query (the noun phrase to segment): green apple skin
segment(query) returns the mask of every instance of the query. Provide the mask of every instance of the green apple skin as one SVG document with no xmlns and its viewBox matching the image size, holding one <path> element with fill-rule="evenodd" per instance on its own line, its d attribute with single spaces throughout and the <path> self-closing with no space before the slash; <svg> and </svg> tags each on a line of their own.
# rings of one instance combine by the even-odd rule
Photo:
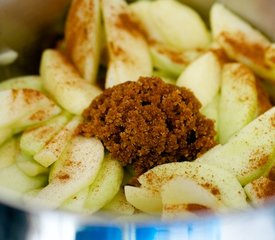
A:
<svg viewBox="0 0 275 240">
<path fill-rule="evenodd" d="M 229 63 L 224 65 L 222 72 L 222 78 L 221 91 L 219 105 L 219 140 L 221 144 L 226 143 L 231 136 L 232 136 L 254 119 L 257 115 L 258 97 L 255 77 L 253 73 L 249 68 L 242 64 L 238 63 Z"/>
<path fill-rule="evenodd" d="M 159 0 L 152 2 L 150 8 L 149 13 L 152 17 L 154 23 L 161 34 L 168 44 L 180 50 L 201 48 L 203 49 L 208 48 L 211 40 L 210 34 L 206 27 L 205 23 L 198 14 L 191 8 L 174 0 Z"/>
<path fill-rule="evenodd" d="M 200 185 L 209 189 L 209 191 L 213 193 L 217 199 L 223 203 L 226 206 L 233 209 L 242 209 L 247 207 L 246 197 L 244 191 L 242 187 L 235 176 L 229 172 L 221 168 L 208 164 L 200 162 L 195 161 L 193 162 L 179 162 L 164 164 L 157 166 L 138 177 L 138 181 L 141 183 L 141 188 L 147 188 L 155 192 L 159 192 L 162 186 L 166 183 L 171 179 L 178 176 L 189 178 L 195 181 Z"/>
<path fill-rule="evenodd" d="M 105 205 L 112 200 L 119 190 L 123 179 L 123 169 L 118 160 L 112 159 L 109 154 L 104 160 L 98 174 L 96 178 L 89 188 L 89 193 L 87 198 L 85 202 L 85 207 L 90 214 L 97 211 Z"/>
<path fill-rule="evenodd" d="M 18 154 L 19 148 L 18 139 L 16 138 L 11 138 L 2 145 L 0 147 L 0 170 L 13 164 L 14 163 L 15 163 L 17 152 Z"/>
<path fill-rule="evenodd" d="M 219 43 L 226 52 L 229 57 L 248 66 L 256 73 L 263 78 L 268 80 L 274 84 L 275 80 L 275 68 L 270 67 L 270 63 L 267 51 L 272 46 L 269 40 L 261 33 L 246 22 L 219 3 L 216 3 L 212 5 L 210 12 L 210 19 L 213 39 Z"/>
<path fill-rule="evenodd" d="M 4 90 L 13 89 L 33 89 L 38 91 L 42 91 L 42 82 L 40 76 L 32 75 L 28 76 L 16 77 L 14 78 L 8 79 L 0 83 L 0 91 Z"/>
<path fill-rule="evenodd" d="M 19 169 L 25 173 L 27 175 L 31 177 L 34 177 L 41 174 L 47 174 L 49 171 L 49 169 L 44 167 L 35 161 L 32 156 L 25 153 L 21 151 L 21 152 L 18 153 L 16 157 L 16 163 Z"/>
<path fill-rule="evenodd" d="M 79 116 L 74 116 L 53 138 L 49 141 L 47 143 L 39 152 L 34 155 L 34 160 L 38 162 L 40 164 L 45 167 L 48 167 L 56 161 L 58 160 L 58 159 L 61 155 L 63 151 L 69 143 L 75 133 L 76 130 L 81 121 L 81 117 Z"/>
<path fill-rule="evenodd" d="M 101 142 L 94 138 L 87 138 L 80 136 L 75 136 L 67 147 L 62 155 L 51 168 L 51 178 L 48 185 L 44 187 L 34 199 L 35 203 L 51 208 L 57 208 L 63 204 L 68 199 L 79 192 L 82 189 L 89 186 L 95 179 L 101 167 L 104 156 L 104 148 Z"/>
<path fill-rule="evenodd" d="M 143 212 L 155 215 L 160 215 L 162 210 L 162 202 L 160 193 L 151 189 L 143 187 L 125 186 L 124 188 L 126 200 L 137 209 L 141 210 Z"/>
<path fill-rule="evenodd" d="M 65 31 L 65 50 L 68 55 L 81 74 L 83 78 L 87 80 L 89 83 L 93 84 L 96 82 L 99 63 L 100 53 L 101 48 L 100 44 L 101 18 L 100 4 L 100 0 L 82 0 L 78 1 L 72 1 L 68 15 L 66 20 Z"/>
<path fill-rule="evenodd" d="M 138 24 L 132 11 L 128 4 L 123 0 L 102 0 L 102 7 L 105 31 L 108 49 L 109 59 L 105 88 L 108 88 L 127 81 L 136 81 L 141 76 L 152 76 L 152 66 L 151 59 L 147 43 L 141 31 L 138 30 L 136 25 Z M 125 25 L 125 21 L 124 18 L 127 18 L 131 25 L 130 27 Z"/>
<path fill-rule="evenodd" d="M 0 170 L 0 192 L 2 189 L 7 189 L 19 195 L 20 195 L 24 193 L 33 189 L 45 186 L 47 183 L 47 177 L 46 175 L 42 175 L 34 177 L 31 177 L 27 175 L 22 171 L 18 168 L 18 167 L 15 162 L 14 164 Z"/>
<path fill-rule="evenodd" d="M 21 136 L 20 141 L 20 146 L 21 150 L 30 155 L 34 155 L 40 151 L 61 129 L 69 120 L 71 115 L 64 113 L 53 118 L 37 126 L 25 130 Z"/>
<path fill-rule="evenodd" d="M 244 185 L 258 178 L 272 166 L 274 160 L 272 155 L 275 144 L 275 131 L 274 127 L 275 113 L 275 106 L 255 119 L 230 138 L 226 144 L 217 146 L 211 149 L 195 161 L 203 163 L 211 164 L 227 170 L 236 176 L 242 185 Z"/>
<path fill-rule="evenodd" d="M 135 210 L 135 209 L 126 199 L 123 189 L 120 189 L 118 192 L 111 201 L 106 204 L 102 209 L 105 212 L 112 213 L 118 215 L 123 215 L 130 216 L 134 214 Z"/>
<path fill-rule="evenodd" d="M 97 87 L 91 84 L 87 81 L 80 77 L 79 73 L 63 54 L 56 50 L 51 50 L 49 49 L 44 51 L 42 56 L 40 68 L 40 73 L 42 80 L 42 84 L 46 91 L 48 91 L 58 104 L 66 110 L 71 113 L 79 115 L 89 106 L 91 102 L 95 97 L 101 93 L 101 90 Z"/>
<path fill-rule="evenodd" d="M 220 88 L 221 78 L 221 65 L 219 60 L 216 54 L 212 51 L 208 51 L 192 62 L 182 73 L 177 80 L 176 85 L 181 87 L 185 87 L 191 90 L 201 103 L 202 104 L 202 108 L 209 104 L 213 99 L 217 95 Z"/>
</svg>

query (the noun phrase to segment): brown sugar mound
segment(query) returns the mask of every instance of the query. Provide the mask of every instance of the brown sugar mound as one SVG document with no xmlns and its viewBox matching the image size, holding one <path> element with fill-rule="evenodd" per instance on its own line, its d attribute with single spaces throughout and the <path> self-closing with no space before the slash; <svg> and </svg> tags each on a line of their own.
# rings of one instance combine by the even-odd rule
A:
<svg viewBox="0 0 275 240">
<path fill-rule="evenodd" d="M 123 166 L 132 165 L 138 175 L 155 166 L 160 164 L 178 161 L 192 161 L 212 147 L 216 144 L 214 139 L 215 135 L 214 125 L 213 121 L 206 118 L 199 111 L 201 105 L 192 92 L 184 88 L 164 83 L 160 78 L 150 78 L 142 77 L 136 82 L 127 82 L 105 90 L 102 94 L 98 96 L 84 112 L 84 123 L 80 125 L 79 130 L 82 135 L 89 137 L 98 137 L 103 143 L 106 149 L 110 152 L 111 156 L 119 160 Z"/>
</svg>

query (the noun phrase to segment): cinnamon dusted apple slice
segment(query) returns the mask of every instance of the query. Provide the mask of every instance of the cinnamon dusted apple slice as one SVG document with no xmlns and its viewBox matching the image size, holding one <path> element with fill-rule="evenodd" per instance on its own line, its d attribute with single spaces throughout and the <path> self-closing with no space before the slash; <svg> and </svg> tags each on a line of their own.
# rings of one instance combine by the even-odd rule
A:
<svg viewBox="0 0 275 240">
<path fill-rule="evenodd" d="M 219 3 L 215 3 L 212 7 L 210 13 L 210 18 L 212 33 L 214 40 L 218 42 L 223 48 L 225 50 L 229 57 L 242 63 L 247 65 L 260 76 L 266 79 L 273 83 L 275 82 L 275 69 L 272 62 L 273 55 L 272 46 L 269 40 L 262 34 L 251 26 L 246 22 Z"/>
<path fill-rule="evenodd" d="M 257 109 L 258 101 L 256 81 L 255 77 L 253 73 L 249 68 L 242 64 L 238 63 L 230 63 L 224 65 L 222 72 L 222 78 L 221 91 L 219 105 L 219 140 L 221 144 L 226 143 L 230 137 L 241 129 L 254 119 L 257 115 Z"/>
<path fill-rule="evenodd" d="M 141 76 L 151 76 L 152 70 L 151 58 L 149 52 L 147 44 L 141 31 L 140 32 L 140 27 L 131 9 L 124 0 L 102 0 L 102 6 L 103 16 L 109 55 L 109 61 L 105 86 L 107 88 L 128 81 L 136 81 Z"/>
<path fill-rule="evenodd" d="M 68 54 L 70 58 L 81 74 L 84 79 L 91 83 L 95 83 L 97 74 L 100 54 L 101 46 L 100 47 L 101 21 L 100 0 L 73 0 L 67 17 L 65 29 L 65 50 Z"/>
<path fill-rule="evenodd" d="M 80 136 L 75 136 L 67 147 L 62 155 L 54 165 L 51 170 L 51 179 L 48 185 L 40 191 L 34 199 L 37 203 L 53 208 L 57 208 L 64 202 L 82 189 L 89 186 L 94 181 L 101 166 L 104 156 L 104 147 L 100 141 L 94 138 L 87 138 Z"/>
<path fill-rule="evenodd" d="M 41 62 L 40 71 L 43 86 L 53 97 L 62 107 L 71 113 L 77 114 L 81 114 L 84 109 L 88 107 L 91 102 L 97 95 L 101 93 L 100 89 L 92 85 L 85 80 L 81 78 L 78 72 L 74 67 L 59 51 L 53 50 L 45 50 L 43 53 Z"/>
<path fill-rule="evenodd" d="M 211 164 L 227 170 L 234 174 L 243 186 L 261 176 L 270 169 L 273 164 L 274 160 L 273 154 L 275 143 L 275 106 L 255 119 L 230 138 L 226 144 L 217 146 L 211 149 L 195 161 L 199 162 Z"/>
<path fill-rule="evenodd" d="M 0 90 L 15 89 L 21 89 L 25 88 L 28 89 L 32 89 L 40 91 L 42 91 L 42 85 L 41 78 L 38 76 L 32 75 L 34 76 L 25 76 L 8 79 L 0 83 Z"/>
</svg>

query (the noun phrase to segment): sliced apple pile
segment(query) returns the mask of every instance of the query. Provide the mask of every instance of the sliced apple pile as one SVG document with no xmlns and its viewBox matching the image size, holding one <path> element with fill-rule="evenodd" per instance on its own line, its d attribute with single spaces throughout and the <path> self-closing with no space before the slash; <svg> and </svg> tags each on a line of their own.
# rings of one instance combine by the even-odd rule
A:
<svg viewBox="0 0 275 240">
<path fill-rule="evenodd" d="M 265 203 L 267 186 L 275 187 L 273 180 L 269 177 L 275 166 L 275 109 L 270 102 L 268 94 L 275 100 L 275 45 L 257 30 L 219 3 L 214 3 L 210 12 L 210 30 L 195 10 L 175 0 L 136 1 L 130 4 L 123 0 L 73 0 L 67 16 L 62 47 L 55 49 L 48 49 L 43 52 L 40 67 L 40 75 L 19 77 L 0 83 L 0 194 L 12 194 L 18 198 L 51 208 L 57 208 L 89 215 L 100 210 L 115 213 L 119 215 L 133 215 L 141 211 L 150 215 L 160 215 L 163 219 L 197 217 L 202 213 L 218 213 L 234 209 L 238 210 Z M 178 162 L 163 164 L 153 168 L 139 176 L 127 172 L 116 159 L 112 159 L 98 139 L 84 137 L 77 134 L 79 125 L 83 121 L 81 114 L 104 89 L 129 81 L 135 81 L 140 77 L 160 76 L 167 83 L 190 89 L 201 103 L 201 112 L 215 122 L 217 146 L 213 148 L 192 162 Z M 137 178 L 139 185 L 130 185 L 129 181 Z"/>
</svg>

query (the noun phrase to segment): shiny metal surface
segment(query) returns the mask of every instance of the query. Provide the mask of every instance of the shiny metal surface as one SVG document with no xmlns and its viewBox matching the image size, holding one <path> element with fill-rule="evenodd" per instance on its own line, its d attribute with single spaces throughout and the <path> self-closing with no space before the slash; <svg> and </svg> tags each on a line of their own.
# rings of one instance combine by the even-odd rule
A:
<svg viewBox="0 0 275 240">
<path fill-rule="evenodd" d="M 1 199 L 0 210 L 0 240 L 56 240 L 80 240 L 93 239 L 131 240 L 168 239 L 172 240 L 187 239 L 195 240 L 200 239 L 216 240 L 239 239 L 259 239 L 264 235 L 266 240 L 275 239 L 275 205 L 264 208 L 241 213 L 226 214 L 222 216 L 210 216 L 202 220 L 195 220 L 167 223 L 142 221 L 130 222 L 126 219 L 119 221 L 107 217 L 93 216 L 87 218 L 58 211 L 48 211 L 37 209 L 32 209 L 32 206 L 24 206 L 20 203 L 13 203 L 9 205 Z M 50 33 L 59 34 L 62 25 L 51 25 L 61 20 L 69 0 L 0 0 L 0 48 L 12 48 L 20 53 L 20 58 L 12 65 L 8 67 L 0 67 L 0 80 L 8 76 L 37 71 L 39 52 L 46 45 L 42 44 Z M 275 39 L 275 31 L 273 31 L 275 20 L 275 1 L 271 0 L 221 0 L 224 4 L 244 17 L 273 39 Z M 213 1 L 209 0 L 181 0 L 197 9 L 203 16 L 207 17 L 207 12 Z"/>
</svg>

